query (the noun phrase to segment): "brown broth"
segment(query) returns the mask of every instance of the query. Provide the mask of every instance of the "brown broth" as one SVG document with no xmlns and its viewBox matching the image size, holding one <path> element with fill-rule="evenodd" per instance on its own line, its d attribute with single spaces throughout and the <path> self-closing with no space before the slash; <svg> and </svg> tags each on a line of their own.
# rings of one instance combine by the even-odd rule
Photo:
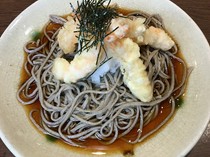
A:
<svg viewBox="0 0 210 157">
<path fill-rule="evenodd" d="M 107 153 L 122 152 L 125 156 L 130 154 L 131 156 L 133 153 L 133 151 L 136 146 L 139 146 L 139 144 L 130 144 L 121 139 L 116 140 L 113 144 L 109 145 L 105 145 L 100 143 L 98 140 L 94 140 L 90 139 L 86 140 L 84 144 L 84 148 L 79 148 L 73 147 L 65 143 L 61 140 L 57 139 L 59 140 L 54 141 L 56 144 L 71 150 L 78 151 L 81 153 L 81 149 L 82 149 L 84 153 L 103 152 Z M 160 106 L 159 112 L 156 118 L 143 128 L 142 135 L 146 134 L 157 127 L 170 113 L 171 109 L 171 104 L 170 106 L 169 101 L 164 101 Z M 173 60 L 173 63 L 175 68 L 175 72 L 177 76 L 177 79 L 180 84 L 181 81 L 181 77 L 183 72 L 183 68 L 181 64 L 175 60 Z M 39 101 L 37 101 L 33 104 L 24 106 L 27 115 L 30 115 L 31 110 L 35 110 L 33 109 L 39 110 L 41 109 Z M 54 24 L 50 23 L 47 27 L 48 32 L 49 31 L 54 31 L 60 28 L 61 26 L 57 24 Z M 21 74 L 21 78 L 20 83 L 24 83 L 29 77 L 25 71 L 23 66 Z M 132 138 L 136 136 L 137 134 L 137 129 L 135 129 L 131 131 L 127 137 Z M 39 113 L 34 113 L 33 117 L 36 122 L 40 122 L 40 117 Z M 42 32 L 41 39 L 42 43 L 46 42 L 47 41 Z M 120 12 L 126 14 L 130 12 L 129 10 L 120 10 Z M 179 52 L 177 56 L 183 59 L 182 54 Z M 146 140 L 150 139 L 151 137 L 155 136 L 156 133 L 152 135 L 148 138 Z M 27 56 L 25 54 L 25 59 L 24 64 L 26 61 Z M 159 131 L 160 130 L 168 124 L 165 124 Z"/>
</svg>

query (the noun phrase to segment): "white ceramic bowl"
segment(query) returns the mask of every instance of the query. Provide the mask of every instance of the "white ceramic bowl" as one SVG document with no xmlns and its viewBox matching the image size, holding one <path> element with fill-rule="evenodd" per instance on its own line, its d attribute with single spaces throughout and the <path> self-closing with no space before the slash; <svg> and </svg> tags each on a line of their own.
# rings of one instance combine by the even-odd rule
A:
<svg viewBox="0 0 210 157">
<path fill-rule="evenodd" d="M 189 66 L 193 66 L 194 70 L 190 77 L 187 91 L 183 107 L 179 109 L 175 116 L 166 127 L 159 132 L 158 134 L 135 149 L 135 156 L 150 157 L 173 157 L 186 155 L 199 139 L 203 132 L 209 120 L 210 114 L 210 106 L 209 102 L 210 90 L 210 76 L 209 72 L 210 62 L 210 48 L 204 36 L 198 27 L 188 15 L 178 7 L 168 0 L 115 0 L 120 6 L 137 10 L 141 10 L 153 14 L 160 14 L 164 20 L 166 28 L 176 40 Z M 76 0 L 39 0 L 24 11 L 11 23 L 0 39 L 0 97 L 1 101 L 0 106 L 0 137 L 15 156 L 29 157 L 37 157 L 41 156 L 49 157 L 92 156 L 92 154 L 82 154 L 52 143 L 47 142 L 45 138 L 32 126 L 23 108 L 16 99 L 16 94 L 20 77 L 20 73 L 23 62 L 24 55 L 23 50 L 23 46 L 30 38 L 33 31 L 40 30 L 48 20 L 49 14 L 54 14 L 63 15 L 70 12 L 69 2 L 72 1 L 74 5 Z M 122 156 L 122 154 L 115 153 L 110 156 Z"/>
</svg>

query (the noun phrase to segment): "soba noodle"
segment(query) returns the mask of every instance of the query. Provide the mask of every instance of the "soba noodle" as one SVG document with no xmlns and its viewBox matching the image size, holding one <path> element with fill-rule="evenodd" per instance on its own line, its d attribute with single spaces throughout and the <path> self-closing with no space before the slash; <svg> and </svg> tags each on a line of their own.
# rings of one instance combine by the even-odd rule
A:
<svg viewBox="0 0 210 157">
<path fill-rule="evenodd" d="M 187 67 L 182 59 L 176 56 L 177 48 L 173 47 L 171 51 L 164 52 L 147 46 L 141 46 L 141 58 L 144 62 L 147 68 L 148 75 L 154 89 L 153 100 L 148 103 L 142 102 L 132 95 L 129 89 L 124 85 L 121 71 L 118 69 L 115 74 L 108 73 L 103 77 L 99 85 L 94 84 L 88 79 L 81 80 L 74 84 L 67 84 L 55 79 L 51 71 L 54 58 L 64 56 L 63 52 L 59 47 L 56 38 L 59 30 L 47 32 L 45 27 L 44 34 L 48 40 L 45 44 L 39 41 L 27 43 L 25 47 L 25 51 L 28 55 L 25 65 L 25 69 L 30 78 L 22 85 L 17 94 L 18 100 L 24 105 L 32 104 L 39 100 L 41 107 L 41 111 L 32 110 L 30 116 L 32 121 L 42 132 L 63 140 L 73 146 L 82 146 L 82 142 L 89 138 L 93 139 L 97 139 L 105 144 L 110 144 L 114 142 L 119 138 L 124 138 L 127 142 L 132 143 L 140 142 L 155 132 L 167 122 L 173 114 L 175 110 L 175 99 L 182 95 L 186 84 L 187 74 Z M 157 128 L 142 136 L 143 127 L 152 121 L 159 114 L 159 105 L 165 100 L 169 101 L 171 106 L 171 112 L 160 124 Z M 139 12 L 129 14 L 129 18 L 142 16 L 147 19 L 145 23 L 147 27 L 151 25 L 162 28 L 164 27 L 161 18 L 157 15 L 151 16 L 145 13 Z M 178 85 L 172 59 L 176 60 L 183 65 L 183 71 L 182 82 Z M 51 22 L 58 23 L 62 25 L 67 21 L 62 18 L 54 15 L 50 17 Z M 127 134 L 138 126 L 137 136 L 134 140 L 126 139 Z M 34 112 L 39 112 L 41 116 L 41 122 L 36 122 L 33 118 Z M 179 90 L 178 94 L 173 94 Z"/>
</svg>

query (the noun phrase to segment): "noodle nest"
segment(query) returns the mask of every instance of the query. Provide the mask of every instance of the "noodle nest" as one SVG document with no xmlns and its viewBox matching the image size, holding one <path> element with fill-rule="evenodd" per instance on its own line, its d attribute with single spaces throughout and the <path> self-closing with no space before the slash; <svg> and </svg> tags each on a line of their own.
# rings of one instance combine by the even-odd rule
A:
<svg viewBox="0 0 210 157">
<path fill-rule="evenodd" d="M 156 131 L 168 121 L 175 111 L 175 100 L 183 94 L 185 87 L 188 74 L 188 70 L 183 60 L 176 56 L 177 48 L 173 46 L 172 50 L 164 52 L 147 46 L 141 46 L 141 58 L 146 66 L 149 79 L 153 87 L 153 98 L 151 102 L 147 103 L 142 102 L 136 98 L 124 84 L 121 71 L 118 69 L 114 74 L 108 73 L 101 79 L 101 83 L 97 85 L 91 82 L 90 79 L 83 79 L 74 84 L 67 84 L 55 79 L 51 71 L 54 59 L 65 55 L 59 47 L 56 39 L 59 29 L 54 31 L 48 31 L 45 27 L 44 34 L 48 41 L 44 43 L 40 40 L 36 42 L 30 42 L 26 44 L 25 51 L 27 54 L 27 60 L 25 64 L 25 69 L 29 77 L 26 81 L 20 88 L 17 94 L 18 99 L 22 104 L 29 105 L 39 101 L 41 106 L 41 110 L 32 110 L 29 117 L 36 127 L 44 133 L 63 140 L 69 144 L 75 146 L 82 146 L 85 139 L 96 139 L 105 144 L 111 144 L 120 138 L 125 140 L 130 143 L 135 143 L 140 142 Z M 160 110 L 160 104 L 164 101 L 169 101 L 171 108 L 170 114 L 153 130 L 146 134 L 142 135 L 143 127 L 152 121 L 158 114 Z M 129 14 L 130 18 L 137 17 L 146 17 L 145 25 L 148 27 L 152 25 L 160 28 L 164 28 L 161 18 L 157 15 L 150 15 L 140 12 Z M 181 83 L 178 84 L 172 60 L 176 60 L 183 65 L 183 74 Z M 63 25 L 67 20 L 57 16 L 50 16 L 51 23 L 57 23 Z M 137 129 L 136 137 L 129 139 L 125 138 L 133 129 Z M 34 121 L 33 114 L 39 114 L 41 118 L 40 122 Z"/>
</svg>

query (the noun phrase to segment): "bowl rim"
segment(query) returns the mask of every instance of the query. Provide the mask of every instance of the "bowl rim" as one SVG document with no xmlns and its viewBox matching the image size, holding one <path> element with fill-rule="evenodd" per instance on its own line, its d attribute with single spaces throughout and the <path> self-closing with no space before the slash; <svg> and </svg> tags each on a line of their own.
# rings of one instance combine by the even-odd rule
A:
<svg viewBox="0 0 210 157">
<path fill-rule="evenodd" d="M 198 132 L 196 137 L 194 137 L 190 144 L 189 143 L 188 147 L 184 148 L 182 152 L 180 152 L 180 155 L 183 156 L 187 155 L 196 144 L 202 135 L 206 128 L 210 120 L 210 115 L 209 113 L 209 117 L 206 117 L 203 124 L 203 128 L 200 128 Z M 42 1 L 45 1 L 43 0 L 37 0 L 21 12 L 9 25 L 2 34 L 0 38 L 0 42 L 1 42 L 10 30 L 21 17 L 22 16 L 23 16 L 25 12 L 30 10 L 33 7 Z M 210 47 L 208 42 L 204 34 L 194 20 L 183 10 L 177 5 L 173 2 L 169 0 L 163 0 L 166 1 L 172 4 L 173 6 L 178 8 L 179 10 L 180 11 L 187 16 L 192 20 L 192 24 L 195 25 L 195 26 L 200 33 L 202 37 L 203 41 L 202 41 L 204 44 L 209 46 L 209 53 L 210 51 Z M 1 125 L 0 128 L 0 137 L 3 142 L 10 151 L 16 156 L 21 156 L 20 151 L 19 153 L 16 149 L 10 142 L 4 134 L 1 129 Z M 210 52 L 208 55 L 209 61 L 210 59 Z M 208 112 L 210 113 L 210 111 Z"/>
</svg>

